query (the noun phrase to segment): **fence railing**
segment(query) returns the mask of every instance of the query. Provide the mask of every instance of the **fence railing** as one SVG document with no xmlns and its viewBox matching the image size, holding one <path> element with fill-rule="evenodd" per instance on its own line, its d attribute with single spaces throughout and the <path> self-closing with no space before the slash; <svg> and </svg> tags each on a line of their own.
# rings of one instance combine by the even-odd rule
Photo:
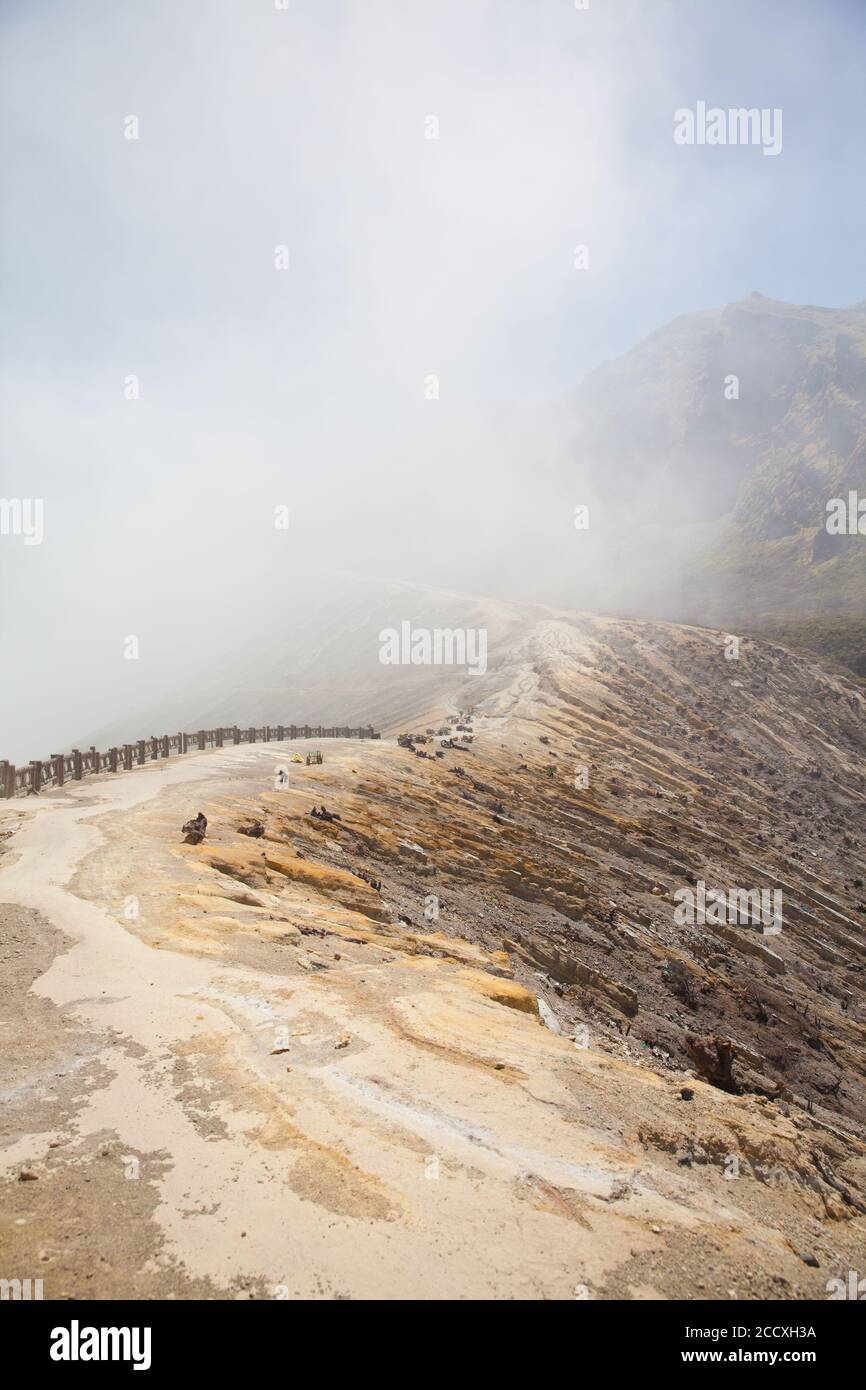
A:
<svg viewBox="0 0 866 1390">
<path fill-rule="evenodd" d="M 98 773 L 127 771 L 147 763 L 185 754 L 190 750 L 302 738 L 381 738 L 371 727 L 291 725 L 241 728 L 235 725 L 188 734 L 183 732 L 156 736 L 113 747 L 102 753 L 92 746 L 87 750 L 74 749 L 69 753 L 52 754 L 45 760 L 33 760 L 26 766 L 17 767 L 8 761 L 0 760 L 0 799 L 22 795 Z"/>
</svg>

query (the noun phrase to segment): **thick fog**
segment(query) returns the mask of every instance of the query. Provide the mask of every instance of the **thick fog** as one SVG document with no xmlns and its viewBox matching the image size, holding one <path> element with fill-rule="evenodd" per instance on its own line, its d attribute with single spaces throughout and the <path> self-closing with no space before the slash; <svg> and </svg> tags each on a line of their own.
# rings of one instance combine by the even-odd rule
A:
<svg viewBox="0 0 866 1390">
<path fill-rule="evenodd" d="M 856 6 L 624 3 L 560 0 L 293 0 L 32 4 L 2 5 L 2 498 L 41 501 L 41 533 L 0 535 L 0 755 L 21 762 L 124 725 L 179 701 L 196 672 L 228 669 L 246 629 L 267 633 L 268 661 L 291 670 L 294 642 L 314 642 L 318 569 L 366 587 L 390 580 L 571 607 L 638 608 L 659 568 L 674 567 L 688 534 L 631 531 L 656 475 L 625 487 L 601 534 L 575 532 L 574 506 L 595 504 L 590 460 L 582 459 L 572 393 L 583 376 L 679 314 L 738 300 L 755 288 L 780 299 L 843 305 L 863 296 L 836 250 L 857 240 L 863 189 L 849 184 L 861 99 L 862 19 Z M 782 150 L 680 148 L 672 137 L 675 110 L 701 101 L 784 110 Z M 840 189 L 850 205 L 847 228 L 838 219 Z"/>
</svg>

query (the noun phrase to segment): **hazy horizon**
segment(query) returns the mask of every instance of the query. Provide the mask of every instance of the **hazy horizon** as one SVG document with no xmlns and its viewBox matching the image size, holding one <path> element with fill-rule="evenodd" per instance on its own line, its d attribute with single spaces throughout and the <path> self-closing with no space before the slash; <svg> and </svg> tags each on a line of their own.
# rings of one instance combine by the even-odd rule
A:
<svg viewBox="0 0 866 1390">
<path fill-rule="evenodd" d="M 274 641 L 280 642 L 278 605 L 291 605 L 293 565 L 577 607 L 616 605 L 625 578 L 640 591 L 651 567 L 640 551 L 566 561 L 576 489 L 562 474 L 569 395 L 585 375 L 679 315 L 739 300 L 754 290 L 789 302 L 849 305 L 866 297 L 859 63 L 866 17 L 856 5 L 734 4 L 715 14 L 698 4 L 465 3 L 239 7 L 219 2 L 203 13 L 163 3 L 127 10 L 84 1 L 63 7 L 3 6 L 0 156 L 7 196 L 0 246 L 4 319 L 0 493 L 45 499 L 43 543 L 0 537 L 3 756 L 32 756 L 78 729 L 96 728 L 175 689 L 247 614 L 274 605 Z M 672 138 L 674 112 L 702 101 L 783 111 L 783 147 L 773 159 L 758 148 L 681 149 Z M 123 658 L 127 635 L 140 638 L 140 660 Z M 289 529 L 275 530 L 275 508 L 287 509 Z M 588 247 L 589 268 L 576 269 L 576 247 Z"/>
</svg>

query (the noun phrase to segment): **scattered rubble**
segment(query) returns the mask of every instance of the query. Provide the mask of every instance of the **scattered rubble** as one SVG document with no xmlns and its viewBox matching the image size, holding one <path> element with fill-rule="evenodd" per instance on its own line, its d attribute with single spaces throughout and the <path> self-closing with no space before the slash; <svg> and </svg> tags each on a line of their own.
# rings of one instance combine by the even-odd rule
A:
<svg viewBox="0 0 866 1390">
<path fill-rule="evenodd" d="M 203 840 L 206 833 L 208 823 L 206 818 L 202 812 L 198 812 L 196 817 L 185 823 L 182 827 L 182 833 L 186 836 L 186 843 L 197 844 Z"/>
</svg>

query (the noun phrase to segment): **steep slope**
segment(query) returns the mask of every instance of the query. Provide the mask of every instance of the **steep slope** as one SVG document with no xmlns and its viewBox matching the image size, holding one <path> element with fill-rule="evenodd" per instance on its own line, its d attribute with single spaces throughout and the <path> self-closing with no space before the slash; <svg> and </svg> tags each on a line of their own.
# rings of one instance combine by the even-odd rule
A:
<svg viewBox="0 0 866 1390">
<path fill-rule="evenodd" d="M 274 789 L 274 765 L 295 750 L 268 745 L 215 750 L 3 806 L 0 900 L 16 967 L 7 1016 L 29 1045 L 7 1059 L 4 1246 L 23 1269 L 44 1249 L 48 1297 L 68 1293 L 196 1296 L 581 1297 L 826 1297 L 827 1281 L 856 1268 L 866 1229 L 866 1017 L 863 1013 L 866 701 L 856 684 L 779 649 L 746 641 L 728 662 L 721 633 L 545 613 L 513 630 L 500 663 L 475 679 L 448 673 L 450 692 L 418 688 L 410 739 L 325 746 L 322 765 L 289 764 L 289 789 Z M 702 879 L 708 887 L 766 887 L 782 892 L 781 932 L 766 936 L 758 923 L 677 922 L 676 893 Z M 126 1213 L 130 1257 L 119 1259 L 93 1203 L 104 1195 Z M 47 941 L 20 914 L 35 908 L 72 938 L 46 972 Z M 178 826 L 201 806 L 211 822 L 202 845 L 183 844 Z M 731 1045 L 731 1073 L 713 1074 L 717 1038 Z M 144 1183 L 115 1183 L 134 1159 Z M 32 949 L 34 988 L 21 990 Z M 25 1166 L 39 1181 L 15 1181 Z"/>
</svg>

